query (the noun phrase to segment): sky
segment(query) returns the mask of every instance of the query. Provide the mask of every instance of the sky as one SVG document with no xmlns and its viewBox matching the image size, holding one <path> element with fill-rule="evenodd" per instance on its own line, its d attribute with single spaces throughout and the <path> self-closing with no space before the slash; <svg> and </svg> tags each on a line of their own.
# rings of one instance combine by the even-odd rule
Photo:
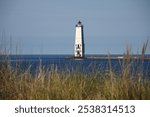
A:
<svg viewBox="0 0 150 117">
<path fill-rule="evenodd" d="M 8 47 L 12 54 L 16 54 L 17 52 L 21 54 L 74 54 L 75 29 L 75 25 L 80 19 L 84 26 L 85 53 L 88 54 L 123 54 L 127 47 L 131 48 L 131 52 L 135 54 L 140 53 L 143 44 L 146 40 L 150 38 L 150 0 L 0 0 L 0 45 Z M 149 44 L 146 53 L 150 55 L 150 39 Z"/>
</svg>

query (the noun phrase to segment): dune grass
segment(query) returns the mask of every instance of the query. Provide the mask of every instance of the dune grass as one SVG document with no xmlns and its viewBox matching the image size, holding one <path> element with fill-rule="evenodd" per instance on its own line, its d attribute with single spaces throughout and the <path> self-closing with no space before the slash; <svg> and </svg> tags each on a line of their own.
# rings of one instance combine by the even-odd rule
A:
<svg viewBox="0 0 150 117">
<path fill-rule="evenodd" d="M 130 50 L 128 48 L 126 54 L 125 54 L 122 66 L 121 73 L 117 74 L 112 69 L 110 63 L 110 68 L 106 71 L 101 71 L 95 70 L 89 74 L 82 73 L 78 71 L 74 71 L 70 72 L 69 70 L 58 72 L 56 68 L 46 69 L 42 66 L 40 66 L 35 74 L 31 74 L 30 68 L 25 71 L 21 71 L 16 69 L 12 69 L 10 65 L 8 60 L 2 61 L 0 63 L 0 99 L 23 99 L 32 100 L 34 99 L 39 100 L 44 100 L 55 99 L 53 100 L 62 99 L 72 99 L 87 100 L 91 99 L 102 100 L 108 99 L 112 100 L 119 99 L 127 100 L 138 99 L 150 99 L 150 78 L 143 74 L 142 68 L 140 65 L 138 69 L 133 69 L 131 65 L 133 60 L 131 60 Z M 147 44 L 143 47 L 141 59 L 140 57 L 139 60 L 144 60 L 144 54 Z"/>
<path fill-rule="evenodd" d="M 129 63 L 123 67 L 122 73 L 118 74 L 115 74 L 110 68 L 110 70 L 106 72 L 102 72 L 96 71 L 92 73 L 89 75 L 81 73 L 76 71 L 72 72 L 67 71 L 65 72 L 58 72 L 57 69 L 46 70 L 41 66 L 34 75 L 30 73 L 30 69 L 18 73 L 18 71 L 16 70 L 11 69 L 11 68 L 7 62 L 3 62 L 2 64 L 1 62 L 0 73 L 0 99 L 150 99 L 150 81 L 147 77 L 146 79 L 139 71 L 139 74 L 135 74 L 130 72 L 130 63 Z"/>
</svg>

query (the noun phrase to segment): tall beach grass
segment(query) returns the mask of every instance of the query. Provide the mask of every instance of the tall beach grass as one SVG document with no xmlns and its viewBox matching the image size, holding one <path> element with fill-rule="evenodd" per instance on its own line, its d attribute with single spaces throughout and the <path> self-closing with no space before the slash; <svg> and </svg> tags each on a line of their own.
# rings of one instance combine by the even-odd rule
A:
<svg viewBox="0 0 150 117">
<path fill-rule="evenodd" d="M 7 57 L 0 62 L 0 99 L 35 99 L 39 100 L 40 99 L 44 100 L 55 99 L 55 100 L 60 99 L 76 99 L 83 100 L 88 99 L 86 100 L 93 99 L 123 99 L 127 100 L 132 99 L 150 99 L 150 79 L 148 75 L 144 75 L 143 72 L 142 64 L 136 69 L 131 68 L 134 60 L 134 64 L 139 61 L 144 61 L 144 56 L 146 48 L 148 41 L 144 44 L 140 58 L 136 59 L 133 59 L 128 48 L 125 55 L 124 54 L 123 62 L 121 66 L 121 72 L 118 74 L 116 74 L 111 66 L 111 59 L 109 60 L 110 64 L 108 71 L 99 71 L 95 69 L 91 74 L 87 74 L 77 71 L 70 71 L 68 70 L 60 72 L 55 67 L 51 67 L 51 69 L 46 69 L 41 64 L 37 70 L 36 74 L 31 74 L 30 68 L 24 71 L 21 71 L 17 69 L 12 69 L 7 58 Z"/>
</svg>

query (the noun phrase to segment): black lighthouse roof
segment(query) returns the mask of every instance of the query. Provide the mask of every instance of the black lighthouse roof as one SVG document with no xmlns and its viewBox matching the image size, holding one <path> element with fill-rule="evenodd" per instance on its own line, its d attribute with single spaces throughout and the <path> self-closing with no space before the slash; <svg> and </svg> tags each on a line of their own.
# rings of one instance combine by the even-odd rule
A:
<svg viewBox="0 0 150 117">
<path fill-rule="evenodd" d="M 78 24 L 81 25 L 81 21 L 78 21 Z"/>
<path fill-rule="evenodd" d="M 77 27 L 78 27 L 82 26 L 82 22 L 79 20 L 76 26 Z"/>
</svg>

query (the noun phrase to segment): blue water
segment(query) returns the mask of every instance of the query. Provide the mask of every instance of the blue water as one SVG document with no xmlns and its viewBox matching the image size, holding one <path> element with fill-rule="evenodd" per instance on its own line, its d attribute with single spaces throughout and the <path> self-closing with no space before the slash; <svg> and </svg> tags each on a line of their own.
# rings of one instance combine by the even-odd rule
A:
<svg viewBox="0 0 150 117">
<path fill-rule="evenodd" d="M 11 61 L 11 65 L 15 67 L 17 62 L 18 63 L 19 63 L 21 69 L 26 69 L 30 66 L 33 71 L 38 68 L 39 68 L 40 65 L 44 66 L 45 68 L 49 68 L 53 67 L 58 69 L 56 70 L 65 71 L 67 68 L 67 70 L 72 71 L 77 71 L 88 72 L 93 71 L 93 67 L 95 67 L 97 70 L 101 68 L 104 69 L 106 69 L 108 61 L 106 60 L 102 60 L 102 61 L 94 59 L 81 59 L 65 58 L 69 55 L 23 55 L 21 56 L 11 56 L 10 61 Z"/>
<path fill-rule="evenodd" d="M 34 73 L 37 71 L 40 65 L 44 66 L 45 69 L 50 69 L 54 68 L 58 70 L 59 71 L 79 71 L 85 73 L 90 73 L 96 71 L 100 71 L 100 72 L 109 70 L 111 65 L 113 71 L 117 72 L 115 73 L 119 73 L 122 71 L 123 67 L 123 62 L 122 60 L 114 59 L 109 60 L 107 59 L 79 59 L 67 58 L 65 57 L 69 55 L 16 55 L 10 55 L 9 58 L 11 65 L 14 68 L 18 68 L 25 71 L 26 70 L 30 67 L 31 72 Z M 132 62 L 131 60 L 131 65 L 130 67 L 133 74 L 134 72 L 132 71 L 135 71 L 135 74 L 142 72 L 149 77 L 150 75 L 150 60 L 144 60 L 144 62 L 137 60 L 133 60 Z M 104 54 L 103 56 L 105 56 Z"/>
</svg>

